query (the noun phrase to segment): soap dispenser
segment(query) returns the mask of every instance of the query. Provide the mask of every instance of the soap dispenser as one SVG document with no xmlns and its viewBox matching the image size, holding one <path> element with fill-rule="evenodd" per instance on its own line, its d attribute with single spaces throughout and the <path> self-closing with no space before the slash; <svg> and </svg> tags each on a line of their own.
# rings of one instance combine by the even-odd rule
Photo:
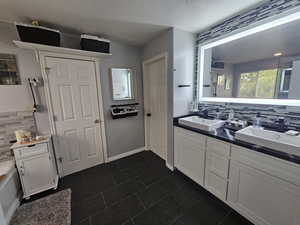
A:
<svg viewBox="0 0 300 225">
<path fill-rule="evenodd" d="M 234 110 L 231 109 L 228 115 L 228 121 L 230 121 L 234 119 Z"/>
<path fill-rule="evenodd" d="M 222 113 L 218 107 L 216 110 L 216 119 L 220 120 L 221 118 Z"/>
<path fill-rule="evenodd" d="M 260 128 L 261 126 L 261 113 L 259 112 L 258 111 L 253 121 L 253 126 L 256 128 Z"/>
</svg>

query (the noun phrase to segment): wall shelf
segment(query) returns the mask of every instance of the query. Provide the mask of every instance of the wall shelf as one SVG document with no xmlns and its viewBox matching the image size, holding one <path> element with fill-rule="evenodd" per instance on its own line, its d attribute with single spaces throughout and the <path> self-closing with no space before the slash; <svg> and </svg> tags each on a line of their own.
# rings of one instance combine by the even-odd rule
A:
<svg viewBox="0 0 300 225">
<path fill-rule="evenodd" d="M 69 54 L 79 55 L 83 56 L 96 57 L 102 57 L 111 56 L 112 54 L 96 52 L 88 51 L 77 49 L 68 48 L 51 46 L 47 45 L 33 43 L 25 42 L 14 40 L 13 43 L 20 48 L 26 49 L 30 49 L 36 51 L 42 51 L 55 52 Z"/>
</svg>

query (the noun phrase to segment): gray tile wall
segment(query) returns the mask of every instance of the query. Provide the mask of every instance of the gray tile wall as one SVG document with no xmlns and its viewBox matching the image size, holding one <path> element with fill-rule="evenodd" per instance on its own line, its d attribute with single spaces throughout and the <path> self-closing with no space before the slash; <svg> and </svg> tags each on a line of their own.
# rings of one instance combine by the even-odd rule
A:
<svg viewBox="0 0 300 225">
<path fill-rule="evenodd" d="M 21 129 L 30 131 L 34 133 L 36 133 L 36 128 L 33 113 L 29 111 L 23 111 L 19 112 L 14 112 L 0 113 L 0 153 L 2 153 L 8 151 L 10 146 L 12 145 L 11 142 L 15 140 L 15 136 L 14 131 L 17 130 Z"/>
<path fill-rule="evenodd" d="M 252 122 L 258 112 L 260 112 L 261 116 L 263 122 L 274 125 L 276 121 L 280 117 L 284 117 L 289 129 L 297 130 L 300 131 L 300 112 L 293 110 L 289 109 L 289 107 L 285 106 L 263 105 L 248 104 L 226 103 L 211 103 L 203 102 L 199 104 L 199 110 L 207 109 L 210 116 L 216 116 L 217 108 L 221 112 L 224 118 L 227 118 L 230 111 L 233 110 L 235 115 L 235 118 L 248 121 L 248 122 Z"/>
<path fill-rule="evenodd" d="M 234 31 L 248 26 L 255 23 L 272 16 L 280 14 L 296 7 L 300 5 L 300 0 L 270 0 L 265 3 L 244 13 L 236 15 L 228 19 L 223 22 L 211 27 L 207 30 L 198 34 L 196 39 L 198 44 L 202 43 L 209 40 L 214 39 L 223 35 L 228 34 Z"/>
</svg>

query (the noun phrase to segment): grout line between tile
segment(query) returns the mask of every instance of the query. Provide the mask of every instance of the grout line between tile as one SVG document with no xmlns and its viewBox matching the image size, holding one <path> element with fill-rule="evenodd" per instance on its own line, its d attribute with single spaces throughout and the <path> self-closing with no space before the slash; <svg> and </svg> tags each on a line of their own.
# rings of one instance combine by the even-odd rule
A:
<svg viewBox="0 0 300 225">
<path fill-rule="evenodd" d="M 103 200 L 105 208 L 107 208 L 108 207 L 106 202 L 104 196 L 103 192 L 101 192 L 101 196 Z"/>
<path fill-rule="evenodd" d="M 131 217 L 130 220 L 131 221 L 133 225 L 135 225 L 135 223 L 133 219 Z"/>
<path fill-rule="evenodd" d="M 146 208 L 146 207 L 142 200 L 136 192 L 135 194 L 134 194 L 143 207 L 145 210 Z"/>
<path fill-rule="evenodd" d="M 231 208 L 228 213 L 219 221 L 220 222 L 216 224 L 218 225 L 222 225 L 222 223 L 228 218 L 226 217 L 230 217 L 229 216 L 233 211 Z"/>
<path fill-rule="evenodd" d="M 146 206 L 145 210 L 144 210 L 132 217 L 131 218 L 132 220 L 137 217 L 141 214 L 147 210 L 148 210 L 156 204 L 168 197 L 172 195 L 173 194 L 167 194 L 167 195 L 163 197 L 149 206 L 148 209 Z"/>
</svg>

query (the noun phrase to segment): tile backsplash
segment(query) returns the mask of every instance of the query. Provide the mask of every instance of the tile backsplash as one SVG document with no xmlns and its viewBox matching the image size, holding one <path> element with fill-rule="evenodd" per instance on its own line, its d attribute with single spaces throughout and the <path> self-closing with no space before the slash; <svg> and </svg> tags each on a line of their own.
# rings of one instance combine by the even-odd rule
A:
<svg viewBox="0 0 300 225">
<path fill-rule="evenodd" d="M 36 133 L 36 127 L 34 117 L 32 111 L 20 111 L 18 112 L 10 112 L 0 113 L 0 153 L 8 151 L 12 141 L 15 141 L 15 136 L 14 131 L 17 130 L 22 129 L 30 131 L 34 133 Z"/>
<path fill-rule="evenodd" d="M 260 112 L 261 116 L 263 122 L 270 124 L 274 124 L 279 117 L 283 117 L 284 118 L 289 129 L 292 129 L 300 131 L 300 111 L 292 110 L 287 106 L 262 105 L 250 104 L 224 103 L 214 103 L 200 102 L 198 107 L 200 111 L 204 109 L 208 110 L 209 115 L 215 116 L 218 109 L 226 119 L 228 117 L 228 113 L 233 109 L 235 117 L 242 120 L 247 120 L 248 122 L 252 122 L 258 112 Z"/>
<path fill-rule="evenodd" d="M 198 34 L 196 40 L 198 44 L 230 33 L 234 31 L 248 26 L 270 17 L 277 15 L 300 6 L 300 0 L 269 0 L 264 2 L 258 6 L 240 14 L 235 15 L 216 25 Z"/>
</svg>

